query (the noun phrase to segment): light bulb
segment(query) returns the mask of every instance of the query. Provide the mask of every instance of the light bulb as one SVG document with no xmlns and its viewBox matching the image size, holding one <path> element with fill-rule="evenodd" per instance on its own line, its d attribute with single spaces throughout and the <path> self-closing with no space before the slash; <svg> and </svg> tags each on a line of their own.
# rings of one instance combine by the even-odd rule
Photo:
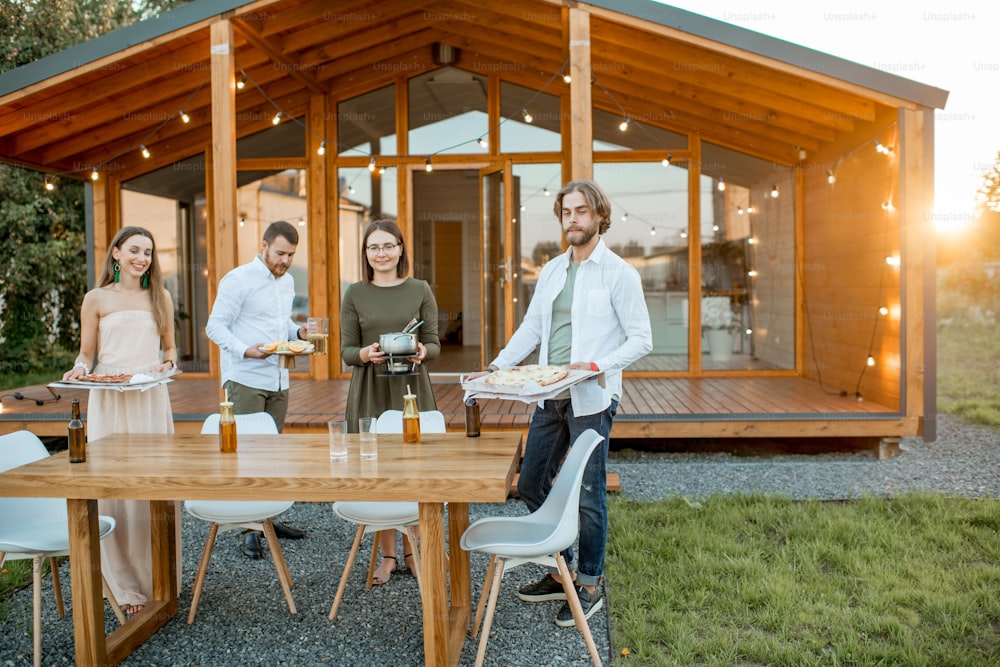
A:
<svg viewBox="0 0 1000 667">
<path fill-rule="evenodd" d="M 757 271 L 752 269 L 753 270 L 748 271 L 747 274 L 750 277 L 755 277 L 759 274 L 758 273 Z"/>
<path fill-rule="evenodd" d="M 870 365 L 870 367 L 875 365 L 875 360 L 873 356 L 869 355 L 867 358 L 866 362 L 869 367 Z"/>
<path fill-rule="evenodd" d="M 376 161 L 374 156 L 373 155 L 370 159 L 368 166 L 368 170 L 371 172 L 374 172 L 376 168 Z"/>
<path fill-rule="evenodd" d="M 433 171 L 433 167 L 430 160 L 430 157 L 429 157 L 425 159 L 425 172 L 429 172 Z"/>
<path fill-rule="evenodd" d="M 656 234 L 656 228 L 651 226 L 650 231 L 650 236 L 655 236 Z"/>
<path fill-rule="evenodd" d="M 713 224 L 713 226 L 712 228 L 713 232 L 718 232 L 719 230 L 720 229 L 718 224 Z"/>
<path fill-rule="evenodd" d="M 779 192 L 778 187 L 777 185 L 773 185 L 769 195 L 773 198 L 778 198 L 779 196 Z"/>
<path fill-rule="evenodd" d="M 567 84 L 571 83 L 572 79 L 571 75 L 567 73 L 563 73 L 562 77 L 564 82 Z"/>
<path fill-rule="evenodd" d="M 620 131 L 624 133 L 629 129 L 630 119 L 626 117 L 626 118 L 622 120 L 618 127 Z"/>
<path fill-rule="evenodd" d="M 628 213 L 626 212 L 624 212 L 621 217 L 621 220 L 624 222 L 628 220 Z"/>
<path fill-rule="evenodd" d="M 525 109 L 523 109 L 522 112 L 524 121 L 530 125 L 533 121 L 533 116 Z"/>
<path fill-rule="evenodd" d="M 352 185 L 348 187 L 349 194 L 354 194 L 356 191 L 353 185 Z"/>
<path fill-rule="evenodd" d="M 742 215 L 744 214 L 744 210 L 742 206 L 739 206 L 737 209 L 737 213 L 738 215 Z"/>
<path fill-rule="evenodd" d="M 186 124 L 190 122 L 190 116 L 182 109 L 179 113 L 180 119 L 181 117 L 182 122 Z"/>
<path fill-rule="evenodd" d="M 241 78 L 236 84 L 236 89 L 240 90 L 244 89 L 247 81 L 247 74 L 243 73 Z"/>
<path fill-rule="evenodd" d="M 140 144 L 140 151 L 143 157 L 147 159 L 150 158 L 150 151 L 146 148 L 144 144 Z"/>
<path fill-rule="evenodd" d="M 54 183 L 52 183 L 47 177 L 44 182 L 44 187 L 46 191 L 53 191 L 55 188 Z"/>
<path fill-rule="evenodd" d="M 836 177 L 833 171 L 834 170 L 828 170 L 827 180 L 829 184 L 833 185 L 836 181 Z"/>
<path fill-rule="evenodd" d="M 547 197 L 551 195 L 550 190 L 546 187 L 544 188 L 543 189 L 543 195 Z"/>
<path fill-rule="evenodd" d="M 99 173 L 97 169 L 93 169 L 90 176 L 92 181 L 96 181 L 99 180 Z"/>
<path fill-rule="evenodd" d="M 889 310 L 886 306 L 881 306 L 878 310 L 879 314 L 883 316 L 884 316 L 888 315 L 889 311 Z"/>
<path fill-rule="evenodd" d="M 488 148 L 488 142 L 484 135 L 483 137 L 478 138 L 477 143 L 484 149 Z"/>
<path fill-rule="evenodd" d="M 317 154 L 321 156 L 325 154 L 326 148 L 326 140 L 322 140 L 317 150 Z"/>
<path fill-rule="evenodd" d="M 278 111 L 272 120 L 272 124 L 275 125 L 281 124 L 280 123 L 283 115 L 283 111 Z"/>
<path fill-rule="evenodd" d="M 717 189 L 720 191 L 725 191 L 726 187 L 726 183 L 725 183 L 724 179 L 720 178 L 717 185 Z"/>
<path fill-rule="evenodd" d="M 746 208 L 748 214 L 752 214 L 754 212 L 754 208 L 752 206 L 748 206 L 747 209 Z"/>
<path fill-rule="evenodd" d="M 688 237 L 688 233 L 686 229 L 680 232 L 680 237 L 684 239 L 685 239 Z"/>
</svg>

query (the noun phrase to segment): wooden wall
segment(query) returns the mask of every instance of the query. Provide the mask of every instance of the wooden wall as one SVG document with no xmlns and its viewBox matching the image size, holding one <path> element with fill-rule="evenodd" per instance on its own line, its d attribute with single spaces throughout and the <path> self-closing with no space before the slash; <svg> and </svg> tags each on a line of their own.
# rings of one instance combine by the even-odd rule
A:
<svg viewBox="0 0 1000 667">
<path fill-rule="evenodd" d="M 844 392 L 891 406 L 901 406 L 900 270 L 885 262 L 887 256 L 899 257 L 901 246 L 899 203 L 899 147 L 890 156 L 877 152 L 874 140 L 893 145 L 896 135 L 896 123 L 890 123 L 875 133 L 859 135 L 836 157 L 821 166 L 805 170 L 803 178 L 802 259 L 803 376 L 821 379 L 826 390 Z M 865 365 L 869 353 L 875 358 L 875 366 Z M 888 316 L 879 315 L 881 305 L 890 308 Z M 833 184 L 827 182 L 831 171 L 836 178 Z"/>
</svg>

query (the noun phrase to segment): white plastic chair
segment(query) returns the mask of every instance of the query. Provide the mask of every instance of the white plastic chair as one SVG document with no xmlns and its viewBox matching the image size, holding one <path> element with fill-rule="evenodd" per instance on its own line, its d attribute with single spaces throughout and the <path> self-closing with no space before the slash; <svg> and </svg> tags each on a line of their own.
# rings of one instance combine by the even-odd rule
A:
<svg viewBox="0 0 1000 667">
<path fill-rule="evenodd" d="M 32 559 L 33 565 L 33 664 L 37 667 L 41 664 L 41 572 L 43 559 L 50 558 L 54 593 L 59 617 L 64 617 L 64 608 L 58 572 L 57 558 L 69 554 L 69 526 L 65 499 L 53 498 L 0 498 L 0 566 L 7 561 Z M 0 473 L 49 456 L 45 446 L 37 436 L 29 431 L 23 430 L 0 436 Z M 110 516 L 98 516 L 99 536 L 102 540 L 114 531 L 117 522 Z M 105 579 L 102 587 L 120 623 L 126 620 Z"/>
<path fill-rule="evenodd" d="M 294 503 L 290 501 L 223 501 L 189 500 L 184 502 L 186 511 L 196 518 L 209 522 L 210 527 L 196 577 L 187 624 L 194 622 L 207 569 L 217 534 L 228 530 L 243 529 L 262 531 L 266 537 L 278 576 L 290 613 L 296 614 L 296 607 L 290 591 L 292 583 L 288 568 L 273 528 L 272 519 L 291 508 Z M 250 434 L 275 435 L 279 433 L 273 418 L 266 412 L 236 415 L 237 434 Z M 201 434 L 218 433 L 219 413 L 210 415 L 203 424 Z"/>
<path fill-rule="evenodd" d="M 577 537 L 579 522 L 579 501 L 581 484 L 586 464 L 594 450 L 604 438 L 591 428 L 579 435 L 568 453 L 550 492 L 541 506 L 530 515 L 517 517 L 490 517 L 477 520 L 464 533 L 460 542 L 462 549 L 492 554 L 471 632 L 475 636 L 487 596 L 489 600 L 475 665 L 482 666 L 501 581 L 505 570 L 530 562 L 556 567 L 577 627 L 583 635 L 594 664 L 600 667 L 601 661 L 567 566 L 561 552 L 569 547 Z"/>
<path fill-rule="evenodd" d="M 348 501 L 333 503 L 334 514 L 343 520 L 359 525 L 328 617 L 332 621 L 336 616 L 364 534 L 385 530 L 395 530 L 405 533 L 413 548 L 414 565 L 419 587 L 419 552 L 415 528 L 419 522 L 419 505 L 414 502 L 385 502 Z M 378 417 L 376 429 L 379 433 L 392 434 L 402 433 L 402 412 L 398 410 L 387 410 Z M 446 433 L 445 419 L 441 412 L 436 410 L 420 412 L 421 433 Z M 373 539 L 366 585 L 366 589 L 372 588 L 378 549 L 378 539 Z"/>
</svg>

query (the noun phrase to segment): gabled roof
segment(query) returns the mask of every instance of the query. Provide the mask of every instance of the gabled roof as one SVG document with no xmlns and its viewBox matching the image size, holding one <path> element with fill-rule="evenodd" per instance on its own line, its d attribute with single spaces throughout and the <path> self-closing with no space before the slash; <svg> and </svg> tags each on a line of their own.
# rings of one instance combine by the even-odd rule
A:
<svg viewBox="0 0 1000 667">
<path fill-rule="evenodd" d="M 550 0 L 506 0 L 502 3 L 459 0 L 415 2 L 411 0 L 262 0 L 251 3 L 234 0 L 197 0 L 158 17 L 121 29 L 0 76 L 0 160 L 82 178 L 95 165 L 130 174 L 201 152 L 211 139 L 209 25 L 220 16 L 233 17 L 235 61 L 258 88 L 237 96 L 237 135 L 244 136 L 269 128 L 275 104 L 291 115 L 303 115 L 311 95 L 329 93 L 350 96 L 393 83 L 401 73 L 423 73 L 435 69 L 434 44 L 445 43 L 457 49 L 456 67 L 483 76 L 497 71 L 504 80 L 534 91 L 548 85 L 565 64 L 564 3 Z M 573 4 L 590 11 L 594 106 L 617 115 L 623 106 L 634 119 L 679 133 L 698 132 L 704 139 L 790 165 L 801 150 L 816 151 L 896 108 L 944 107 L 945 91 L 695 14 L 644 0 L 598 0 Z M 142 142 L 158 157 L 145 164 L 135 150 Z M 193 119 L 187 125 L 173 121 L 182 107 Z M 545 92 L 564 94 L 559 81 Z"/>
</svg>

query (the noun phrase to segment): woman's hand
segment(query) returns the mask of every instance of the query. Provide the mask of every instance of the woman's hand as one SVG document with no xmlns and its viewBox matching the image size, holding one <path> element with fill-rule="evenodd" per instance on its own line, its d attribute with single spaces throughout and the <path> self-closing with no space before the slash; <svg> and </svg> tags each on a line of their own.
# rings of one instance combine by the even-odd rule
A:
<svg viewBox="0 0 1000 667">
<path fill-rule="evenodd" d="M 63 375 L 62 380 L 66 381 L 78 378 L 87 374 L 87 370 L 86 365 L 79 361 L 74 367 Z"/>
<path fill-rule="evenodd" d="M 426 348 L 423 344 L 418 341 L 417 344 L 417 356 L 409 357 L 408 360 L 416 364 L 421 364 L 423 360 L 425 360 L 427 356 L 427 352 Z"/>
<path fill-rule="evenodd" d="M 359 355 L 363 363 L 381 363 L 386 361 L 386 354 L 380 347 L 379 343 L 377 342 L 361 349 Z"/>
</svg>

